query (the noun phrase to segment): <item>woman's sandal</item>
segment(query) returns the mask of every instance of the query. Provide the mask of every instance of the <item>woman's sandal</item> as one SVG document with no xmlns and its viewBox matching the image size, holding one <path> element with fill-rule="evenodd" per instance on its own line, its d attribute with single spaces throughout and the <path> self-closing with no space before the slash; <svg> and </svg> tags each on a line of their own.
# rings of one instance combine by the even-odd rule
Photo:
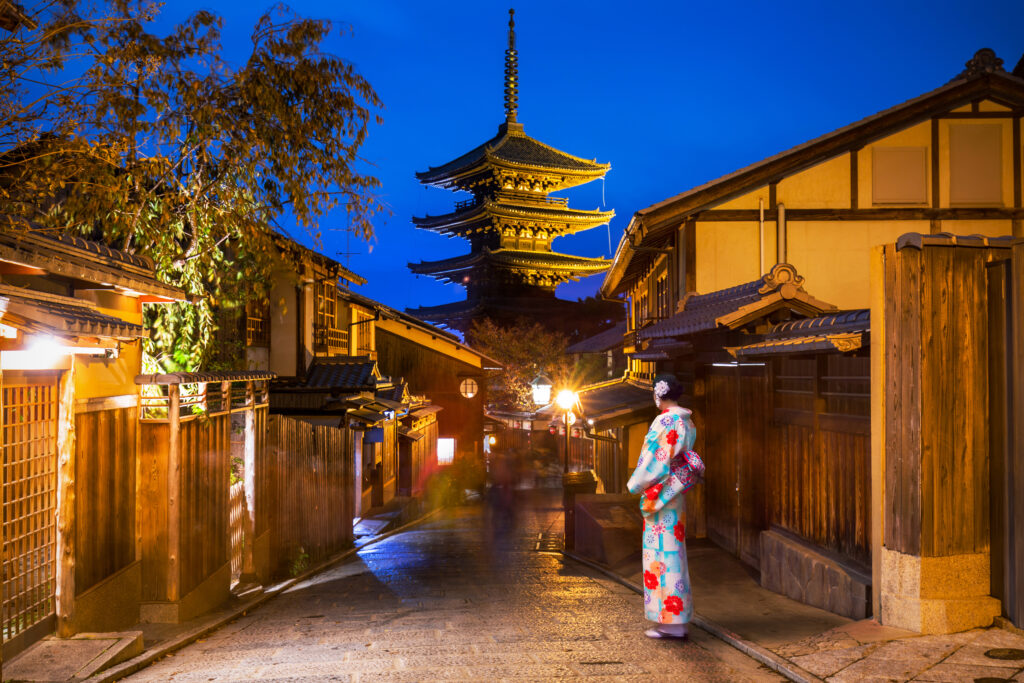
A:
<svg viewBox="0 0 1024 683">
<path fill-rule="evenodd" d="M 645 630 L 644 634 L 648 637 L 654 639 L 686 640 L 688 640 L 688 632 L 678 635 L 663 632 L 655 628 Z"/>
</svg>

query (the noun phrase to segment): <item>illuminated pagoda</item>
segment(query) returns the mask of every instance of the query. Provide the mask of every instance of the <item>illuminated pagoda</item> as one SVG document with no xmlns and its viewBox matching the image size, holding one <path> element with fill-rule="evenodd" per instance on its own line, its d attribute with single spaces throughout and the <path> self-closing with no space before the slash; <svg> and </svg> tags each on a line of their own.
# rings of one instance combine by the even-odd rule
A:
<svg viewBox="0 0 1024 683">
<path fill-rule="evenodd" d="M 604 177 L 611 165 L 572 156 L 528 136 L 517 119 L 518 77 L 513 11 L 510 10 L 508 45 L 505 55 L 504 121 L 495 137 L 452 161 L 415 175 L 422 184 L 471 193 L 473 198 L 457 203 L 452 214 L 412 218 L 416 227 L 469 241 L 470 253 L 443 260 L 409 264 L 410 271 L 465 286 L 467 297 L 465 301 L 408 310 L 416 317 L 466 332 L 474 320 L 488 318 L 503 326 L 525 317 L 555 328 L 568 319 L 577 303 L 555 298 L 555 288 L 562 283 L 603 272 L 610 266 L 611 260 L 575 256 L 552 251 L 553 239 L 604 225 L 615 215 L 613 211 L 588 211 L 569 208 L 567 199 L 547 195 Z"/>
</svg>

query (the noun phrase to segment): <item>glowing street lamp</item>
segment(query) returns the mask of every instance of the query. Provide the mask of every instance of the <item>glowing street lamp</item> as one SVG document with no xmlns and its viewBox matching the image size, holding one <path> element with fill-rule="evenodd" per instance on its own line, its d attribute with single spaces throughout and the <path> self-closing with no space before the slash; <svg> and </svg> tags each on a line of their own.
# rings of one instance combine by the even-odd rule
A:
<svg viewBox="0 0 1024 683">
<path fill-rule="evenodd" d="M 535 404 L 539 407 L 548 405 L 551 401 L 551 393 L 553 385 L 550 379 L 543 375 L 538 375 L 530 384 L 532 391 L 532 397 Z"/>
</svg>

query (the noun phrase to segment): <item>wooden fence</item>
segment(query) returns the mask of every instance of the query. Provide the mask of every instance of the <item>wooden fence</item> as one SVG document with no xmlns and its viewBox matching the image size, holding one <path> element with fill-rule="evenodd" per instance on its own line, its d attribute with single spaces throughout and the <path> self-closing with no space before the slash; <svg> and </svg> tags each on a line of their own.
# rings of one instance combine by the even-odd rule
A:
<svg viewBox="0 0 1024 683">
<path fill-rule="evenodd" d="M 143 387 L 141 402 L 138 503 L 139 534 L 142 566 L 142 596 L 141 618 L 145 621 L 180 622 L 214 607 L 227 598 L 231 577 L 230 487 L 232 414 L 244 414 L 244 467 L 251 479 L 266 448 L 257 428 L 258 415 L 266 411 L 267 395 L 262 373 L 227 373 L 223 374 L 144 376 L 136 379 Z M 254 498 L 246 500 L 245 525 L 252 525 Z"/>
<path fill-rule="evenodd" d="M 870 362 L 867 356 L 845 356 L 837 354 L 819 354 L 814 356 L 776 360 L 772 363 L 772 419 L 770 423 L 766 457 L 766 522 L 787 530 L 817 546 L 836 553 L 857 563 L 866 571 L 870 566 Z"/>
<path fill-rule="evenodd" d="M 270 501 L 268 522 L 271 530 L 271 560 L 276 571 L 295 573 L 311 563 L 326 558 L 351 545 L 354 495 L 353 440 L 363 434 L 350 429 L 316 425 L 280 415 L 271 415 L 268 421 L 269 442 L 264 461 L 256 464 L 269 475 L 262 482 L 265 500 Z"/>
<path fill-rule="evenodd" d="M 229 520 L 231 559 L 231 576 L 233 581 L 238 580 L 242 573 L 245 542 L 246 512 L 245 488 L 244 483 L 240 481 L 231 485 L 229 495 Z"/>
<path fill-rule="evenodd" d="M 75 582 L 75 594 L 79 595 L 135 561 L 136 477 L 136 441 L 138 426 L 138 409 L 134 407 L 81 412 L 75 415 Z"/>
</svg>

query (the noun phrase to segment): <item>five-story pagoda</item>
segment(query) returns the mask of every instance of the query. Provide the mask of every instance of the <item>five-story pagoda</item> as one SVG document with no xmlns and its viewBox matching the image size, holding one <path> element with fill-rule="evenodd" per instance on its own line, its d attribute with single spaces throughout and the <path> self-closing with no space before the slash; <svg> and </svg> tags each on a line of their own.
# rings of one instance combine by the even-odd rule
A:
<svg viewBox="0 0 1024 683">
<path fill-rule="evenodd" d="M 552 192 L 576 186 L 603 177 L 611 166 L 569 155 L 526 135 L 522 124 L 517 122 L 518 76 L 513 13 L 510 9 L 508 48 L 505 53 L 505 119 L 494 138 L 450 162 L 415 175 L 422 184 L 471 193 L 473 198 L 457 203 L 453 213 L 412 219 L 417 227 L 470 241 L 470 253 L 449 259 L 409 264 L 410 271 L 465 286 L 467 300 L 444 305 L 409 309 L 411 315 L 466 332 L 474 320 L 488 318 L 503 326 L 525 317 L 557 329 L 572 316 L 576 303 L 555 298 L 555 289 L 560 283 L 603 272 L 612 262 L 602 258 L 585 258 L 552 251 L 553 239 L 606 224 L 614 215 L 613 211 L 587 211 L 568 208 L 567 199 L 547 196 Z"/>
</svg>

